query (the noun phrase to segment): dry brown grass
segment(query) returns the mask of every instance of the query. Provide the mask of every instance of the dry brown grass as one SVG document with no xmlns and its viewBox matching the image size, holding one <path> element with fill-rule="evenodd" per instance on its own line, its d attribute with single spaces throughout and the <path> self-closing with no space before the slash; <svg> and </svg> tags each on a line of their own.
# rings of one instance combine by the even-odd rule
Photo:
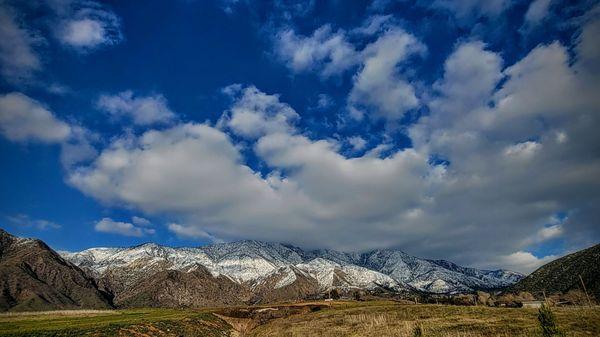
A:
<svg viewBox="0 0 600 337">
<path fill-rule="evenodd" d="M 446 337 L 453 336 L 472 337 L 495 336 L 538 336 L 537 309 L 523 309 L 449 306 L 441 305 L 401 305 L 391 302 L 367 302 L 365 303 L 353 303 L 337 304 L 331 309 L 273 320 L 253 330 L 247 336 L 364 336 L 387 337 L 414 336 L 415 326 L 421 326 L 424 336 Z M 559 324 L 569 336 L 600 336 L 600 308 L 554 308 Z"/>
<path fill-rule="evenodd" d="M 119 312 L 115 310 L 102 310 L 84 309 L 79 310 L 65 310 L 43 311 L 19 312 L 4 312 L 0 313 L 0 317 L 8 317 L 31 316 L 42 316 L 46 315 L 57 316 L 86 316 L 95 315 L 114 314 L 118 314 Z"/>
</svg>

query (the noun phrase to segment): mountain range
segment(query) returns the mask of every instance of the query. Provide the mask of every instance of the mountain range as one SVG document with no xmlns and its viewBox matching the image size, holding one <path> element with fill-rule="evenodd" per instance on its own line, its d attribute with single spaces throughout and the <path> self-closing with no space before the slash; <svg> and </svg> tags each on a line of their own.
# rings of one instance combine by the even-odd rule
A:
<svg viewBox="0 0 600 337">
<path fill-rule="evenodd" d="M 240 241 L 195 248 L 173 248 L 150 243 L 128 248 L 93 248 L 78 252 L 59 252 L 62 257 L 86 271 L 88 275 L 94 277 L 105 290 L 115 295 L 115 303 L 119 305 L 138 297 L 137 293 L 142 287 L 147 292 L 147 277 L 161 273 L 161 277 L 187 277 L 191 274 L 199 274 L 206 280 L 211 280 L 231 288 L 238 288 L 236 297 L 249 301 L 264 301 L 305 297 L 322 293 L 334 288 L 345 291 L 359 290 L 399 292 L 459 293 L 482 289 L 495 289 L 507 287 L 524 278 L 521 274 L 503 270 L 481 270 L 463 267 L 444 260 L 427 260 L 411 256 L 399 250 L 377 250 L 364 253 L 347 253 L 330 250 L 318 250 L 306 251 L 290 245 L 255 241 Z"/>
<path fill-rule="evenodd" d="M 78 252 L 54 251 L 41 241 L 15 237 L 0 229 L 0 287 L 1 292 L 0 311 L 14 308 L 33 309 L 41 305 L 23 305 L 23 299 L 37 303 L 51 303 L 51 308 L 92 307 L 134 307 L 145 306 L 192 307 L 292 300 L 319 296 L 334 288 L 344 292 L 360 291 L 399 293 L 423 292 L 430 293 L 457 293 L 504 288 L 512 285 L 525 277 L 519 273 L 503 270 L 482 270 L 459 266 L 449 261 L 421 259 L 393 249 L 378 250 L 362 253 L 347 253 L 330 250 L 304 250 L 290 245 L 255 241 L 244 241 L 217 244 L 195 248 L 174 248 L 151 243 L 125 248 L 91 248 Z"/>
</svg>

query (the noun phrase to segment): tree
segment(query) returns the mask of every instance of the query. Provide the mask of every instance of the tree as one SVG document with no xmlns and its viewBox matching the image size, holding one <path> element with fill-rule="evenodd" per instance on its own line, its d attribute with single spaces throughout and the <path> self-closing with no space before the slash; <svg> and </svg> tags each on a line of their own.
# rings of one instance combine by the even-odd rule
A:
<svg viewBox="0 0 600 337">
<path fill-rule="evenodd" d="M 542 337 L 560 337 L 565 336 L 559 328 L 558 328 L 554 314 L 549 307 L 543 304 L 539 310 L 538 315 L 538 319 L 542 332 Z"/>
</svg>

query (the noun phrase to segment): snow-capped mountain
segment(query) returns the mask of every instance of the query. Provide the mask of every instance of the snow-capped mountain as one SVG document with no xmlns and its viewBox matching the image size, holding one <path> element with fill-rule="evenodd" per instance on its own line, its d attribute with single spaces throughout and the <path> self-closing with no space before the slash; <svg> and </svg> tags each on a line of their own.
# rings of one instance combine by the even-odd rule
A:
<svg viewBox="0 0 600 337">
<path fill-rule="evenodd" d="M 378 250 L 361 254 L 322 250 L 307 251 L 288 245 L 255 241 L 240 241 L 197 248 L 172 248 L 150 243 L 129 248 L 93 248 L 78 252 L 59 252 L 64 258 L 77 265 L 114 289 L 127 289 L 140 280 L 158 272 L 168 270 L 187 273 L 200 269 L 205 270 L 215 278 L 224 278 L 250 289 L 278 289 L 282 291 L 293 287 L 323 291 L 333 288 L 349 290 L 353 289 L 402 291 L 415 290 L 436 293 L 450 293 L 506 287 L 523 278 L 522 274 L 501 270 L 490 271 L 464 267 L 442 260 L 429 260 L 417 258 L 398 250 Z M 294 289 L 295 297 L 300 290 Z"/>
</svg>

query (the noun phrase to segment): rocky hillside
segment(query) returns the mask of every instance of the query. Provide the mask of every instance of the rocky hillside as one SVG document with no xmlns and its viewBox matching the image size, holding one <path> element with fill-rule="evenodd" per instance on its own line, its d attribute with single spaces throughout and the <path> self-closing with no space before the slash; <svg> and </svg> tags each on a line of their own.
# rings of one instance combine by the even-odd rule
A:
<svg viewBox="0 0 600 337">
<path fill-rule="evenodd" d="M 88 308 L 108 308 L 112 307 L 109 295 L 99 290 L 94 279 L 85 275 L 80 268 L 65 260 L 41 241 L 15 237 L 0 228 L 0 311 L 19 311 L 42 310 Z"/>
<path fill-rule="evenodd" d="M 594 246 L 563 257 L 553 261 L 541 267 L 525 278 L 513 286 L 510 290 L 517 291 L 528 291 L 534 293 L 540 293 L 544 290 L 547 294 L 560 293 L 565 293 L 570 290 L 575 289 L 582 289 L 581 282 L 579 276 L 582 278 L 589 294 L 594 296 L 596 299 L 600 299 L 600 244 Z"/>
</svg>

